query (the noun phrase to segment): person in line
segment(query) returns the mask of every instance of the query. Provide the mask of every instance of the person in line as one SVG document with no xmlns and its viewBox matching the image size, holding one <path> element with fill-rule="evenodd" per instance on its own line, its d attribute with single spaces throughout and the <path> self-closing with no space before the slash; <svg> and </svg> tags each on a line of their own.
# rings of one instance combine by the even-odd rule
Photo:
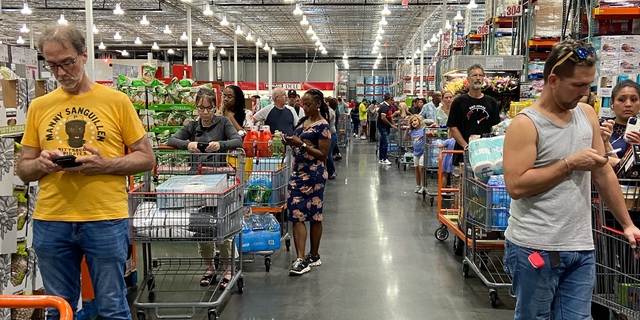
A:
<svg viewBox="0 0 640 320">
<path fill-rule="evenodd" d="M 304 111 L 301 105 L 300 95 L 293 89 L 290 89 L 287 94 L 288 100 L 287 102 L 287 106 L 292 107 L 295 111 L 298 118 L 300 118 L 304 117 Z"/>
<path fill-rule="evenodd" d="M 345 109 L 345 101 L 342 97 L 338 97 L 338 109 L 340 114 L 345 114 L 346 110 Z"/>
<path fill-rule="evenodd" d="M 420 112 L 420 116 L 424 119 L 430 121 L 434 123 L 436 122 L 436 108 L 439 107 L 442 99 L 442 94 L 437 91 L 432 94 L 432 102 L 426 103 L 426 100 L 423 98 L 421 99 L 423 104 L 422 108 Z"/>
<path fill-rule="evenodd" d="M 442 103 L 436 110 L 436 125 L 446 125 L 447 123 L 453 101 L 453 96 L 452 92 L 448 90 L 444 90 L 442 93 Z"/>
<path fill-rule="evenodd" d="M 357 138 L 359 135 L 360 120 L 359 113 L 359 108 L 356 107 L 352 99 L 352 103 L 349 105 L 353 105 L 353 107 L 350 107 L 350 113 L 352 121 L 353 127 L 353 132 L 354 138 Z M 367 100 L 365 99 L 364 98 L 363 102 Z"/>
<path fill-rule="evenodd" d="M 391 111 L 389 107 L 392 97 L 390 93 L 386 93 L 383 98 L 383 102 L 378 110 L 378 121 L 377 125 L 380 136 L 379 159 L 379 163 L 385 165 L 391 165 L 391 163 L 388 159 L 388 149 L 390 129 L 398 130 L 396 126 L 392 123 L 392 116 Z"/>
<path fill-rule="evenodd" d="M 281 88 L 274 88 L 272 91 L 274 103 L 263 108 L 254 115 L 254 121 L 258 122 L 262 122 L 266 125 L 268 125 L 272 134 L 275 134 L 275 131 L 279 131 L 286 135 L 292 135 L 294 126 L 299 120 L 298 116 L 294 108 L 286 105 L 287 98 L 285 89 Z"/>
<path fill-rule="evenodd" d="M 377 135 L 376 137 L 377 131 L 377 111 L 379 108 L 379 104 L 374 99 L 374 103 L 370 104 L 367 108 L 367 117 L 369 129 L 369 141 L 372 142 L 376 142 L 377 140 Z"/>
<path fill-rule="evenodd" d="M 413 99 L 411 103 L 411 107 L 409 109 L 409 113 L 413 115 L 419 115 L 419 112 L 420 114 L 422 108 L 420 107 L 418 107 L 419 99 Z M 421 100 L 420 103 L 422 103 Z"/>
<path fill-rule="evenodd" d="M 344 104 L 343 102 L 343 109 L 341 112 L 340 109 L 340 104 L 338 104 L 338 108 L 334 110 L 336 114 L 335 117 L 336 117 L 335 124 L 334 123 L 336 130 L 336 144 L 332 150 L 331 156 L 334 161 L 337 161 L 342 160 L 342 156 L 339 147 L 337 143 L 337 139 L 338 125 L 340 122 L 341 117 L 344 115 Z M 339 97 L 338 100 L 339 101 L 343 98 Z M 331 106 L 330 102 L 328 105 Z"/>
<path fill-rule="evenodd" d="M 261 99 L 259 95 L 254 95 L 250 98 L 252 98 L 252 115 L 259 111 L 261 108 Z"/>
<path fill-rule="evenodd" d="M 346 110 L 346 113 L 350 114 L 351 110 L 355 108 L 356 105 L 353 99 L 352 99 L 348 105 L 347 106 L 348 110 Z"/>
<path fill-rule="evenodd" d="M 125 177 L 154 169 L 155 157 L 148 138 L 133 105 L 125 94 L 94 82 L 84 73 L 88 57 L 84 32 L 72 24 L 64 26 L 46 26 L 37 42 L 37 47 L 44 58 L 44 65 L 54 76 L 61 86 L 56 90 L 31 102 L 28 112 L 21 157 L 16 169 L 21 180 L 26 183 L 37 181 L 41 189 L 33 212 L 33 246 L 37 255 L 46 294 L 62 297 L 69 303 L 75 318 L 80 295 L 81 261 L 85 255 L 92 282 L 99 315 L 105 319 L 132 319 L 126 296 L 127 288 L 124 277 L 129 246 L 129 211 Z M 77 167 L 63 167 L 53 162 L 53 156 L 75 155 Z M 58 319 L 61 313 L 55 308 L 48 308 L 48 319 Z M 71 121 L 76 130 L 68 132 L 61 127 Z M 58 126 L 62 128 L 51 140 L 49 133 Z M 123 155 L 123 146 L 130 151 Z"/>
<path fill-rule="evenodd" d="M 369 103 L 365 98 L 362 103 L 359 106 L 360 131 L 361 135 L 361 140 L 365 140 L 367 139 L 368 131 L 367 132 L 368 127 L 367 110 Z"/>
<path fill-rule="evenodd" d="M 235 85 L 228 85 L 223 91 L 223 102 L 222 115 L 226 116 L 229 119 L 241 136 L 245 135 L 245 128 L 247 124 L 247 119 L 245 109 L 244 93 L 241 88 Z M 216 99 L 213 100 L 215 103 Z"/>
<path fill-rule="evenodd" d="M 497 101 L 492 97 L 485 95 L 481 91 L 485 76 L 483 67 L 478 64 L 473 64 L 467 70 L 467 78 L 469 85 L 469 92 L 459 97 L 453 101 L 447 122 L 447 127 L 451 129 L 451 134 L 456 141 L 456 145 L 454 150 L 463 150 L 468 146 L 469 138 L 473 135 L 478 135 L 489 134 L 493 126 L 500 123 L 500 119 Z M 454 154 L 453 159 L 453 165 L 456 166 L 463 160 L 462 154 Z"/>
<path fill-rule="evenodd" d="M 394 118 L 403 119 L 407 119 L 411 114 L 408 109 L 406 103 L 402 102 L 399 105 L 398 110 L 393 113 L 392 117 Z"/>
<path fill-rule="evenodd" d="M 321 266 L 319 247 L 323 229 L 323 201 L 325 184 L 328 176 L 325 166 L 331 144 L 331 135 L 329 125 L 325 119 L 330 119 L 329 109 L 324 99 L 322 92 L 316 89 L 312 89 L 303 94 L 303 104 L 306 116 L 299 121 L 294 136 L 286 136 L 286 144 L 292 147 L 292 154 L 293 158 L 292 171 L 288 186 L 288 195 L 287 204 L 289 211 L 289 221 L 293 221 L 293 235 L 297 257 L 288 273 L 293 276 L 301 275 L 310 271 L 312 267 Z M 305 247 L 307 236 L 305 221 L 310 221 L 310 235 L 311 249 L 309 254 L 305 257 Z"/>
<path fill-rule="evenodd" d="M 622 159 L 632 143 L 633 144 L 640 144 L 640 131 L 631 131 L 625 140 L 624 135 L 629 117 L 636 117 L 640 110 L 640 85 L 631 80 L 627 79 L 618 83 L 612 91 L 611 106 L 611 110 L 615 112 L 615 117 L 610 119 L 603 119 L 600 130 L 604 143 L 606 152 L 612 151 L 619 148 L 622 149 L 610 158 Z"/>
<path fill-rule="evenodd" d="M 452 163 L 453 153 L 444 153 L 442 156 L 442 187 L 446 188 L 449 182 L 449 178 L 454 171 L 454 167 Z M 454 150 L 455 144 L 456 144 L 455 139 L 451 136 L 451 132 L 449 129 L 448 135 L 448 139 L 439 144 L 438 143 L 438 148 L 445 150 Z"/>
<path fill-rule="evenodd" d="M 331 137 L 331 143 L 329 156 L 327 158 L 327 165 L 328 179 L 332 180 L 337 177 L 337 173 L 334 161 L 332 157 L 333 150 L 336 146 L 337 142 L 337 132 L 336 128 L 337 116 L 336 111 L 338 106 L 336 98 L 328 98 L 324 100 L 326 101 L 329 107 L 330 118 L 329 122 Z"/>
<path fill-rule="evenodd" d="M 188 150 L 192 153 L 202 153 L 198 148 L 198 143 L 205 143 L 209 145 L 205 148 L 205 153 L 223 153 L 232 148 L 241 148 L 243 142 L 236 126 L 229 117 L 227 112 L 227 116 L 216 116 L 216 96 L 215 91 L 204 88 L 200 88 L 196 96 L 196 107 L 198 114 L 198 120 L 190 122 L 179 130 L 168 140 L 167 145 L 183 150 Z M 210 286 L 216 271 L 214 263 L 216 243 L 198 243 L 199 254 L 205 261 L 207 268 L 200 282 L 201 286 L 206 287 Z M 232 249 L 232 239 L 227 239 L 219 246 L 221 259 L 226 262 L 230 261 Z M 231 269 L 228 265 L 225 275 L 220 285 L 220 289 L 224 290 L 231 279 Z M 226 97 L 229 93 L 225 92 L 224 105 L 233 104 L 235 98 Z M 228 86 L 225 90 L 236 91 L 228 87 L 236 86 Z"/>
<path fill-rule="evenodd" d="M 504 176 L 507 190 L 512 199 L 508 224 L 505 234 L 505 266 L 513 276 L 513 291 L 517 297 L 515 319 L 565 319 L 588 320 L 591 316 L 591 303 L 595 281 L 595 264 L 591 202 L 591 184 L 595 186 L 600 197 L 621 225 L 632 249 L 636 247 L 640 232 L 630 219 L 618 181 L 604 154 L 604 145 L 599 133 L 598 117 L 591 106 L 578 103 L 581 97 L 588 94 L 590 85 L 595 79 L 597 57 L 594 51 L 582 40 L 568 39 L 554 45 L 544 65 L 544 86 L 540 98 L 530 107 L 525 109 L 512 120 L 505 137 L 503 155 Z M 533 260 L 541 260 L 545 264 L 534 267 Z"/>
<path fill-rule="evenodd" d="M 418 115 L 412 115 L 409 119 L 408 126 L 404 133 L 403 140 L 411 140 L 413 143 L 413 151 L 416 180 L 416 188 L 413 192 L 422 194 L 424 190 L 422 186 L 424 159 L 424 120 Z"/>
</svg>

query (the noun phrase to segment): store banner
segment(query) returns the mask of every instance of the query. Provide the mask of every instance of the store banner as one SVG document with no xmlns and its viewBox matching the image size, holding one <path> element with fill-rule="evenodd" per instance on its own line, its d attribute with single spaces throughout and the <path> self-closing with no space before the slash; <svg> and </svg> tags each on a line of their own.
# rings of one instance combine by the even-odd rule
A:
<svg viewBox="0 0 640 320">
<path fill-rule="evenodd" d="M 317 89 L 323 91 L 329 91 L 334 90 L 334 82 L 300 82 L 298 83 L 272 83 L 272 88 L 281 87 L 287 90 L 291 89 L 304 91 L 312 89 Z M 238 82 L 238 86 L 244 91 L 256 91 L 256 82 Z M 260 90 L 268 90 L 268 82 L 260 82 L 259 85 Z M 225 86 L 235 84 L 232 82 L 225 82 Z"/>
<path fill-rule="evenodd" d="M 12 46 L 11 49 L 11 53 L 12 61 L 10 61 L 14 64 L 20 64 L 24 65 L 26 63 L 25 54 L 25 49 L 21 47 L 16 47 Z"/>
<path fill-rule="evenodd" d="M 272 88 L 283 88 L 287 90 L 293 89 L 296 90 L 301 90 L 302 88 L 302 83 L 272 83 Z M 264 85 L 264 89 L 267 90 L 268 90 L 268 83 L 265 83 Z"/>
<path fill-rule="evenodd" d="M 9 63 L 9 49 L 8 45 L 0 44 L 0 62 Z"/>
</svg>

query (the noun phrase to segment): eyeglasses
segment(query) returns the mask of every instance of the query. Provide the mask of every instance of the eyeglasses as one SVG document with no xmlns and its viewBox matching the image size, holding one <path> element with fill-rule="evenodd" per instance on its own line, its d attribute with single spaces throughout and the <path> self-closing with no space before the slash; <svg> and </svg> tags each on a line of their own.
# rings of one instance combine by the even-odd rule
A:
<svg viewBox="0 0 640 320">
<path fill-rule="evenodd" d="M 214 111 L 215 107 L 210 107 L 196 106 L 197 110 L 203 112 L 201 111 L 213 112 L 213 109 Z"/>
<path fill-rule="evenodd" d="M 230 98 L 235 98 L 235 96 L 233 95 L 225 94 L 221 95 L 224 97 L 222 98 L 227 98 L 232 99 Z"/>
<path fill-rule="evenodd" d="M 73 68 L 73 67 L 80 56 L 80 54 L 78 54 L 75 59 L 60 64 L 52 63 L 48 63 L 44 65 L 44 68 L 49 71 L 53 72 L 57 72 L 58 68 L 62 68 L 66 72 L 70 72 Z"/>
<path fill-rule="evenodd" d="M 556 67 L 557 67 L 563 63 L 568 59 L 571 58 L 571 60 L 577 63 L 581 60 L 584 60 L 590 56 L 595 56 L 596 54 L 595 50 L 592 46 L 587 48 L 578 48 L 571 51 L 564 56 L 560 59 L 558 61 L 553 67 L 551 70 L 550 74 L 553 74 Z"/>
</svg>

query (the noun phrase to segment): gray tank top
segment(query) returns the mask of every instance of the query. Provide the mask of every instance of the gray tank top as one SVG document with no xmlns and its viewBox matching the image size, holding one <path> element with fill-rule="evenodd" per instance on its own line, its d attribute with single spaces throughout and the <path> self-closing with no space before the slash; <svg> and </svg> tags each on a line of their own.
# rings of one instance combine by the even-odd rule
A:
<svg viewBox="0 0 640 320">
<path fill-rule="evenodd" d="M 528 197 L 511 201 L 510 216 L 505 236 L 508 240 L 519 246 L 546 251 L 581 251 L 594 249 L 592 234 L 590 198 L 591 188 L 591 173 L 587 171 L 574 171 L 562 180 L 559 184 L 544 192 Z M 534 168 L 547 167 L 583 149 L 592 147 L 593 129 L 582 107 L 578 106 L 574 109 L 571 121 L 566 126 L 560 126 L 532 108 L 526 108 L 521 113 L 529 117 L 535 125 L 538 135 L 538 148 Z"/>
</svg>

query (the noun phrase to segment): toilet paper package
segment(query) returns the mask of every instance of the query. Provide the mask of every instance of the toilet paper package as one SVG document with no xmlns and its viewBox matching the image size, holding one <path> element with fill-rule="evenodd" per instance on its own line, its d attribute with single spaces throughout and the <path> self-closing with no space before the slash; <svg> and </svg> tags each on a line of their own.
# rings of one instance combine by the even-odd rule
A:
<svg viewBox="0 0 640 320">
<path fill-rule="evenodd" d="M 499 137 L 485 138 L 476 140 L 469 142 L 469 158 L 471 167 L 475 177 L 484 183 L 488 181 L 490 176 L 502 174 L 502 155 L 504 140 L 504 136 L 497 136 Z"/>
</svg>

